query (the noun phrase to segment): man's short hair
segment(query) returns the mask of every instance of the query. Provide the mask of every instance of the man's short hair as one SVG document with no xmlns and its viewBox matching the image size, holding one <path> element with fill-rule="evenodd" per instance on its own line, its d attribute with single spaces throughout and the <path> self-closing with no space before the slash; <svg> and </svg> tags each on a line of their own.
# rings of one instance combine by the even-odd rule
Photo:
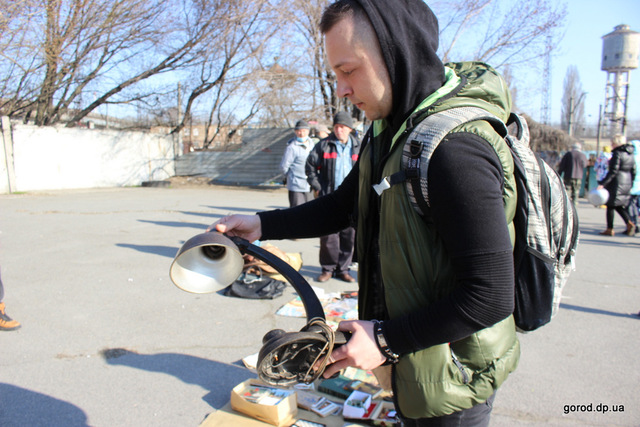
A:
<svg viewBox="0 0 640 427">
<path fill-rule="evenodd" d="M 356 19 L 363 18 L 369 19 L 365 11 L 357 1 L 351 0 L 340 0 L 333 3 L 324 10 L 319 26 L 321 33 L 325 34 L 329 31 L 341 20 L 348 16 L 352 16 Z"/>
</svg>

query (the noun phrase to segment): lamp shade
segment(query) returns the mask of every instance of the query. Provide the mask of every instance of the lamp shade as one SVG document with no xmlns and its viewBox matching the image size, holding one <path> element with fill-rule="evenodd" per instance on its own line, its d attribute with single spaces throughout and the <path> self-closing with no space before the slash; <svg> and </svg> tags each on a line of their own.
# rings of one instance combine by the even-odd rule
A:
<svg viewBox="0 0 640 427">
<path fill-rule="evenodd" d="M 186 241 L 175 256 L 170 268 L 170 278 L 175 285 L 183 290 L 194 293 L 210 293 L 226 287 L 235 281 L 242 272 L 244 262 L 241 252 L 233 241 L 218 232 L 207 232 L 193 237 Z"/>
<path fill-rule="evenodd" d="M 593 205 L 597 207 L 606 204 L 609 198 L 609 193 L 606 189 L 602 188 L 601 189 L 595 188 L 588 193 L 588 199 Z"/>
</svg>

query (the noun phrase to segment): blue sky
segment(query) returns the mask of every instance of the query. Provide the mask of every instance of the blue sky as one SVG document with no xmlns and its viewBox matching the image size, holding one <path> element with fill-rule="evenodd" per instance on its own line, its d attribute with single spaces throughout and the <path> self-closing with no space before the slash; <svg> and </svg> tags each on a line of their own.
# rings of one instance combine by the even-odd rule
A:
<svg viewBox="0 0 640 427">
<path fill-rule="evenodd" d="M 577 66 L 583 91 L 587 92 L 585 99 L 585 118 L 589 124 L 596 124 L 599 105 L 604 104 L 606 78 L 607 72 L 600 70 L 602 49 L 602 36 L 614 31 L 614 27 L 621 24 L 629 25 L 631 30 L 640 32 L 640 0 L 567 0 L 568 20 L 565 35 L 552 58 L 552 79 L 550 119 L 552 123 L 559 123 L 564 79 L 569 65 Z M 530 90 L 519 90 L 518 101 L 527 112 L 539 120 L 542 101 L 539 93 L 541 84 L 536 91 L 536 81 L 542 77 L 538 75 L 530 78 L 526 85 Z M 627 120 L 640 120 L 640 68 L 630 72 L 630 91 L 628 95 L 627 112 Z"/>
</svg>

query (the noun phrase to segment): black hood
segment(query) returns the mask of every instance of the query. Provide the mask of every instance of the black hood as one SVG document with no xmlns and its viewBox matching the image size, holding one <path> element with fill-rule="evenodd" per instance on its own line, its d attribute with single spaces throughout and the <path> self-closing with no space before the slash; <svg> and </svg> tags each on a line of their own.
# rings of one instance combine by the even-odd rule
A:
<svg viewBox="0 0 640 427">
<path fill-rule="evenodd" d="M 625 144 L 615 148 L 614 150 L 623 151 L 629 154 L 634 154 L 634 147 L 632 144 L 628 143 L 626 144 Z"/>
<path fill-rule="evenodd" d="M 437 19 L 429 7 L 421 0 L 356 0 L 363 8 L 374 27 L 390 77 L 393 93 L 393 103 L 392 116 L 387 118 L 393 130 L 397 130 L 412 111 L 429 95 L 441 87 L 445 80 L 443 64 L 436 54 L 438 48 L 439 30 Z"/>
</svg>

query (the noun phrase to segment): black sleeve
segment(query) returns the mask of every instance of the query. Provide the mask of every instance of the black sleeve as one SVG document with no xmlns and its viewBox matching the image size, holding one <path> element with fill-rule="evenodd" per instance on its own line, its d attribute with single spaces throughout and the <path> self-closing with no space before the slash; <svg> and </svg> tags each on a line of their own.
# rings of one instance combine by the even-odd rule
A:
<svg viewBox="0 0 640 427">
<path fill-rule="evenodd" d="M 557 171 L 559 175 L 563 175 L 563 173 L 566 177 L 568 169 L 567 164 L 569 160 L 569 153 L 565 153 L 567 154 L 564 154 L 560 161 L 558 165 Z"/>
<path fill-rule="evenodd" d="M 392 350 L 401 354 L 415 351 L 435 345 L 459 340 L 503 320 L 514 311 L 514 273 L 512 249 L 505 216 L 502 195 L 503 181 L 502 168 L 496 153 L 485 140 L 470 134 L 460 134 L 443 141 L 433 154 L 429 167 L 429 195 L 434 223 L 452 260 L 457 283 L 456 289 L 448 296 L 419 311 L 383 323 L 384 333 Z"/>
<path fill-rule="evenodd" d="M 305 166 L 305 172 L 307 176 L 307 180 L 313 190 L 319 191 L 321 190 L 321 186 L 319 181 L 317 168 L 319 164 L 319 160 L 320 156 L 319 153 L 321 150 L 319 141 L 313 148 L 309 154 L 306 161 Z"/>
<path fill-rule="evenodd" d="M 353 224 L 355 202 L 357 198 L 358 180 L 358 161 L 338 189 L 332 193 L 295 207 L 283 210 L 266 211 L 257 213 L 261 218 L 262 240 L 297 238 L 306 238 L 317 237 L 337 232 Z"/>
</svg>

